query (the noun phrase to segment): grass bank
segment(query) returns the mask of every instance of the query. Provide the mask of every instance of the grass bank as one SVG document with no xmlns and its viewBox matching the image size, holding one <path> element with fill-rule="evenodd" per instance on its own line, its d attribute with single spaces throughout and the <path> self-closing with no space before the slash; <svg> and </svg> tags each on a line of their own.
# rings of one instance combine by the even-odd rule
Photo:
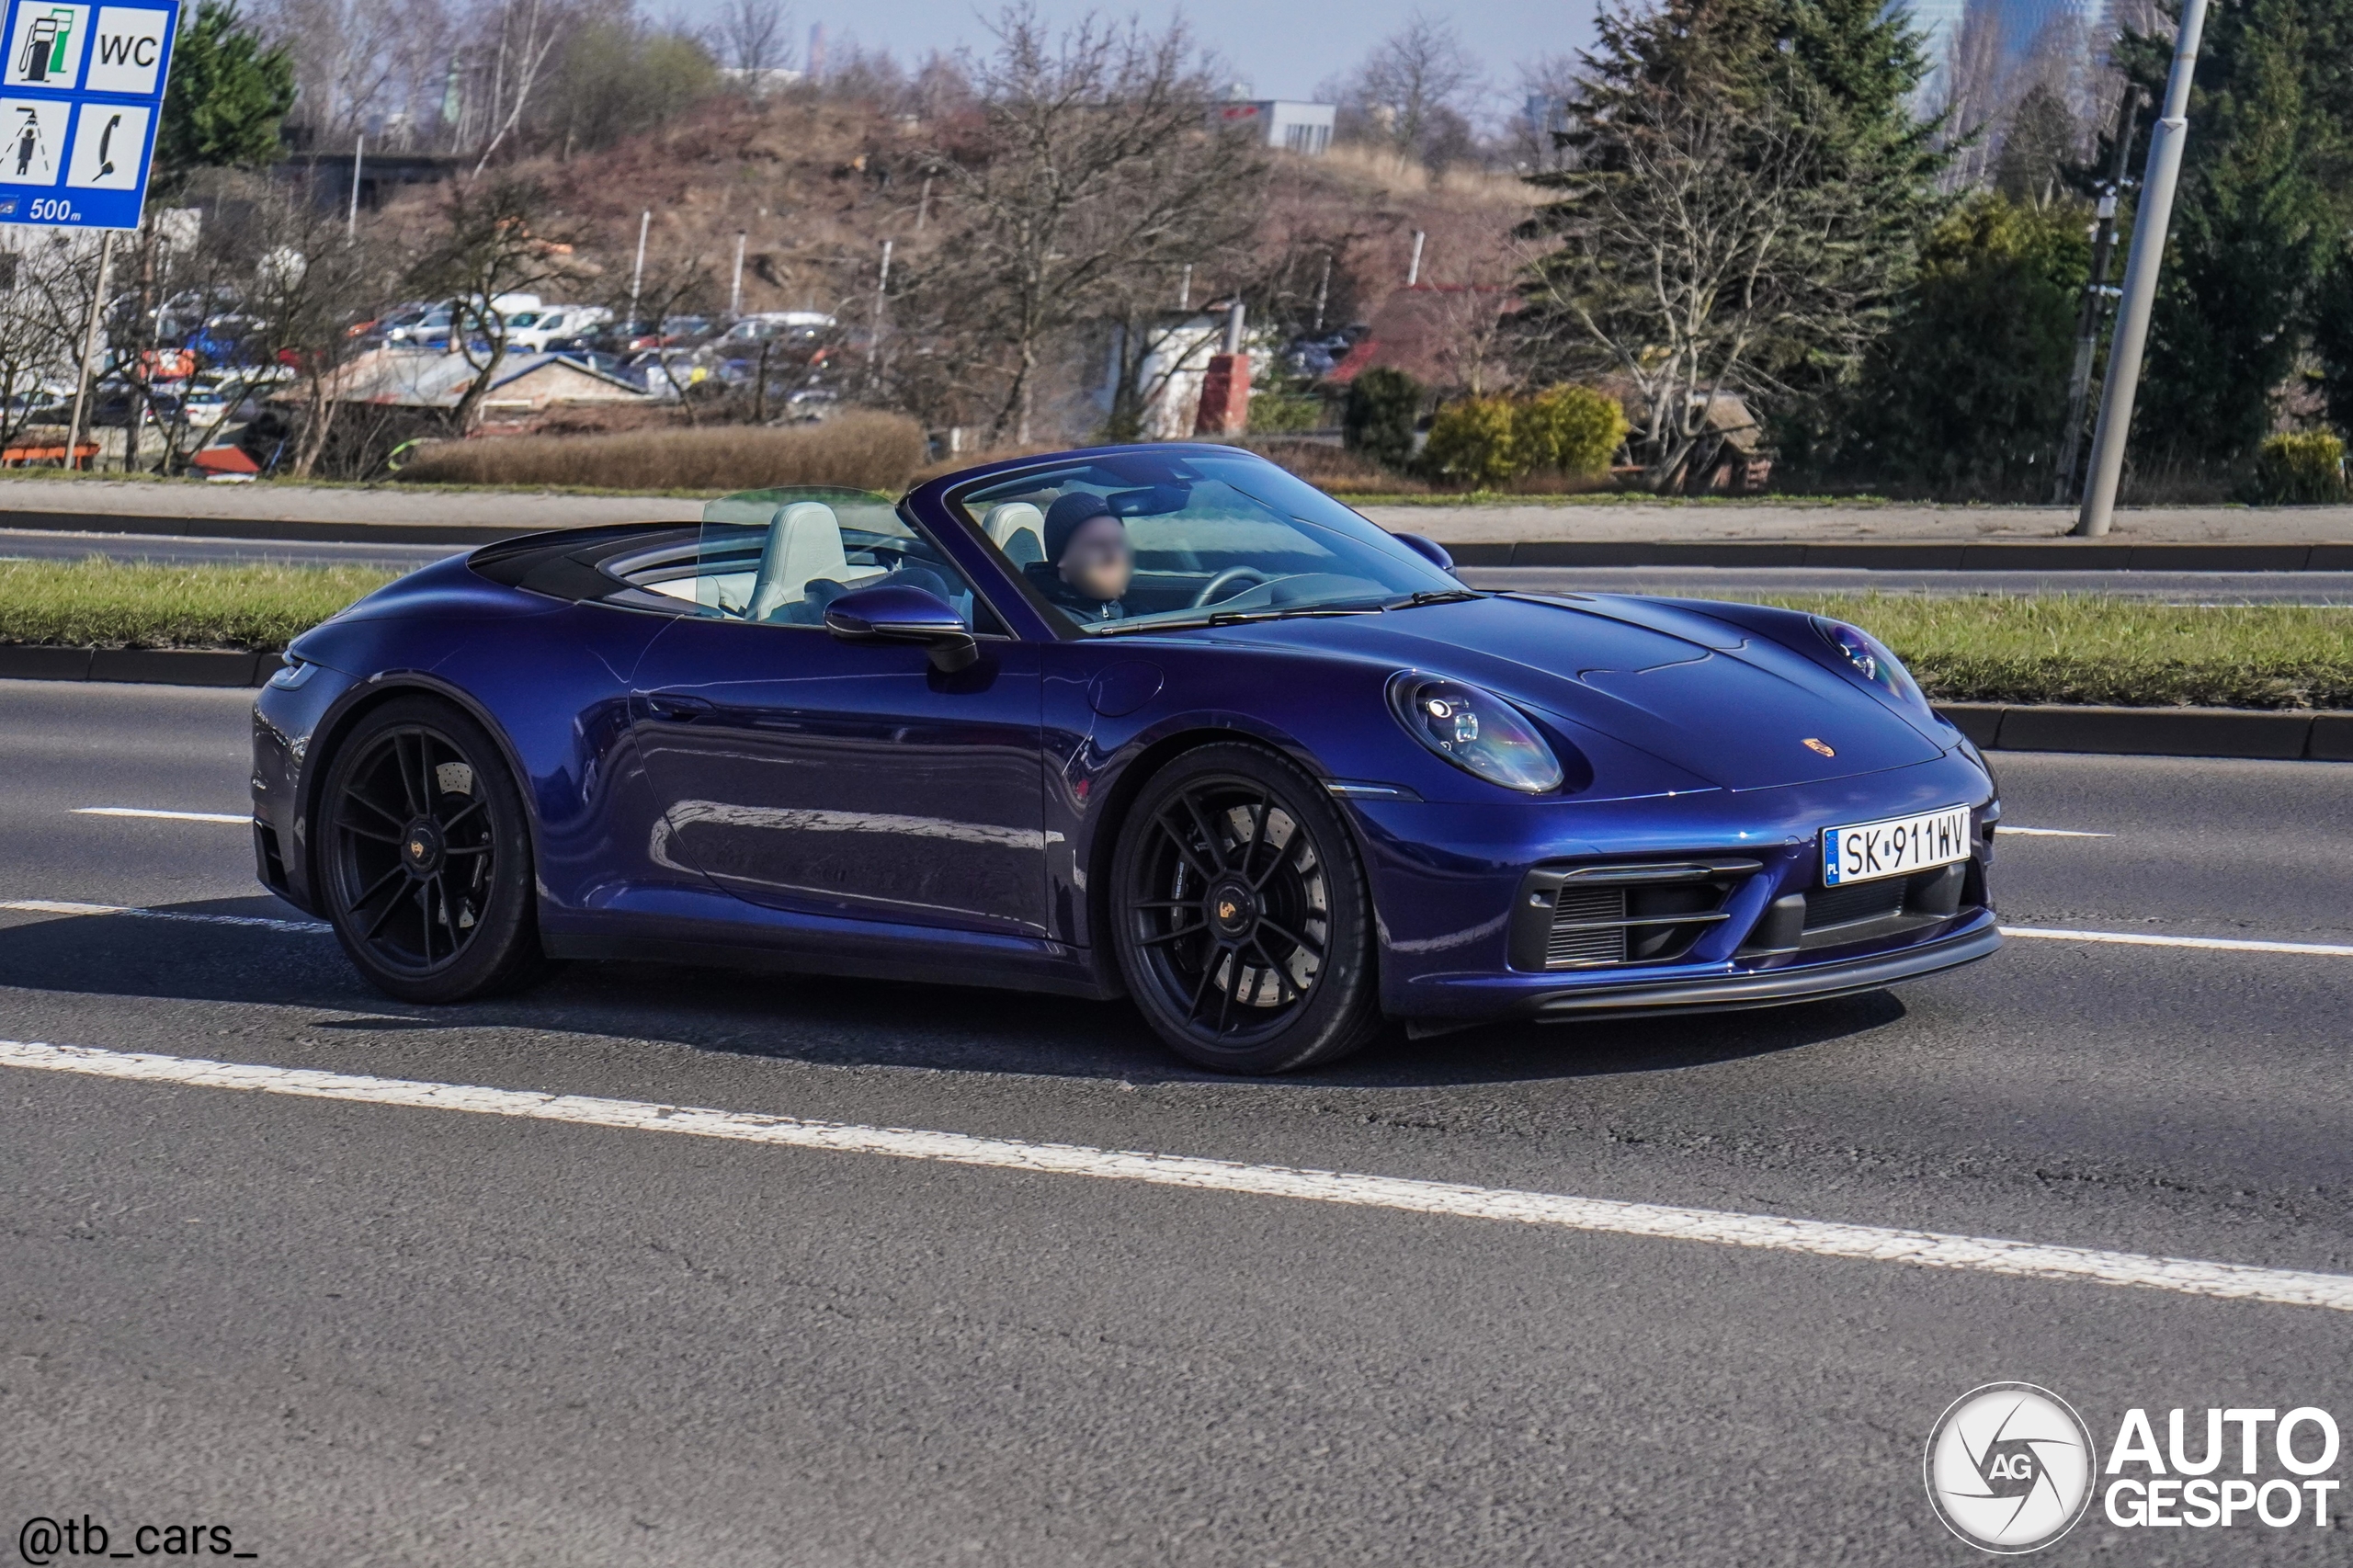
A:
<svg viewBox="0 0 2353 1568">
<path fill-rule="evenodd" d="M 281 648 L 293 637 L 397 575 L 374 567 L 243 564 L 172 565 L 118 562 L 93 556 L 82 561 L 0 561 L 0 642 L 148 647 Z"/>
<path fill-rule="evenodd" d="M 2076 597 L 1983 597 L 1939 598 L 1902 595 L 1759 597 L 1861 624 L 1897 650 L 1936 700 L 2353 710 L 2353 609 L 2286 606 L 2170 607 L 2132 600 Z M 394 574 L 358 566 L 168 565 L 117 562 L 96 557 L 79 562 L 0 562 L 0 642 L 81 645 L 275 649 Z"/>
<path fill-rule="evenodd" d="M 1898 653 L 1934 700 L 1949 701 L 2342 710 L 2353 707 L 2353 608 L 2290 606 L 2174 607 L 2136 600 L 2075 596 L 1937 597 L 1900 595 L 1757 597 L 1759 600 L 1847 619 L 1870 631 Z"/>
</svg>

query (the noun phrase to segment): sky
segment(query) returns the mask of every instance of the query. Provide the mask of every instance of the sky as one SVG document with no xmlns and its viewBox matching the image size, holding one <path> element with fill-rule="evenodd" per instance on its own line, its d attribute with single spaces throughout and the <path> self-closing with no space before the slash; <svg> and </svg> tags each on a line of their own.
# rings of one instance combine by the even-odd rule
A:
<svg viewBox="0 0 2353 1568">
<path fill-rule="evenodd" d="M 1404 25 L 1415 8 L 1415 0 L 1191 0 L 1182 7 L 1197 36 L 1224 57 L 1258 97 L 1307 98 L 1322 83 L 1354 67 L 1381 38 Z M 1564 52 L 1590 42 L 1594 0 L 1482 0 L 1471 5 L 1424 4 L 1425 14 L 1449 20 L 1490 77 L 1494 108 L 1516 108 L 1518 62 L 1549 52 Z M 934 49 L 979 44 L 985 39 L 978 16 L 997 9 L 992 0 L 793 0 L 799 51 L 812 21 L 823 21 L 831 51 L 850 35 L 864 48 L 888 47 L 904 64 Z M 1083 0 L 1038 0 L 1040 12 L 1051 20 L 1072 22 L 1092 9 L 1124 17 L 1131 9 L 1149 26 L 1165 25 L 1174 10 L 1168 0 L 1109 0 L 1092 7 Z M 720 0 L 676 0 L 681 19 L 700 24 L 716 14 Z"/>
</svg>

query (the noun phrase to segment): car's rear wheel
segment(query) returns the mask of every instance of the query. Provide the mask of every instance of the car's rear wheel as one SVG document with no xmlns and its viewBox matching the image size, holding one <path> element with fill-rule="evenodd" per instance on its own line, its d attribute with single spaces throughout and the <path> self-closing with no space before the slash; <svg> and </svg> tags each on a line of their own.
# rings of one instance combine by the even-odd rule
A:
<svg viewBox="0 0 2353 1568">
<path fill-rule="evenodd" d="M 1200 1066 L 1233 1073 L 1271 1074 L 1334 1061 L 1364 1045 L 1381 1028 L 1367 881 L 1344 822 L 1315 782 L 1279 756 L 1247 744 L 1215 744 L 1185 753 L 1143 785 L 1125 821 L 1116 852 L 1112 893 L 1115 945 L 1127 984 L 1146 1018 L 1176 1051 Z"/>
<path fill-rule="evenodd" d="M 332 757 L 315 817 L 324 909 L 347 955 L 373 984 L 397 998 L 422 1003 L 454 1003 L 511 988 L 532 978 L 540 968 L 527 823 L 519 794 L 493 739 L 477 722 L 449 704 L 427 697 L 398 698 L 365 715 Z"/>
</svg>

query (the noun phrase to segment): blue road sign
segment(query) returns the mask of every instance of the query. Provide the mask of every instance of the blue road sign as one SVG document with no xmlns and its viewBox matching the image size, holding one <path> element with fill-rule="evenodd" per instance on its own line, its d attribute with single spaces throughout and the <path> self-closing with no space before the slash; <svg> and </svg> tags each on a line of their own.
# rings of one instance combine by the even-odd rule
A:
<svg viewBox="0 0 2353 1568">
<path fill-rule="evenodd" d="M 125 4 L 95 4 L 74 0 L 9 0 L 0 72 L 0 222 L 129 231 L 139 227 L 178 16 L 177 0 L 137 0 Z"/>
</svg>

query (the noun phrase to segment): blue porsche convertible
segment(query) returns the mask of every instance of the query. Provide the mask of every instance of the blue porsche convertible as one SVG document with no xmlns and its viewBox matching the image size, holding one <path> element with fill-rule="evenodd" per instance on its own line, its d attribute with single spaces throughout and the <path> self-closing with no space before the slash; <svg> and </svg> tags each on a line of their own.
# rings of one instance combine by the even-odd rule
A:
<svg viewBox="0 0 2353 1568">
<path fill-rule="evenodd" d="M 554 959 L 660 960 L 1129 997 L 1176 1051 L 1210 1069 L 1268 1073 L 1336 1060 L 1397 1019 L 1418 1036 L 1504 1018 L 1552 1021 L 1756 1006 L 1867 991 L 1984 957 L 1999 946 L 1987 881 L 1999 802 L 1984 758 L 1930 708 L 1898 660 L 1857 627 L 1756 605 L 1470 589 L 1436 543 L 1388 533 L 1267 461 L 1229 446 L 1171 444 L 1075 451 L 973 467 L 892 499 L 853 491 L 770 490 L 712 502 L 700 523 L 602 527 L 508 539 L 405 576 L 300 638 L 256 705 L 255 823 L 259 876 L 278 894 L 326 920 L 370 982 L 407 1001 L 450 1003 L 523 984 Z"/>
</svg>

